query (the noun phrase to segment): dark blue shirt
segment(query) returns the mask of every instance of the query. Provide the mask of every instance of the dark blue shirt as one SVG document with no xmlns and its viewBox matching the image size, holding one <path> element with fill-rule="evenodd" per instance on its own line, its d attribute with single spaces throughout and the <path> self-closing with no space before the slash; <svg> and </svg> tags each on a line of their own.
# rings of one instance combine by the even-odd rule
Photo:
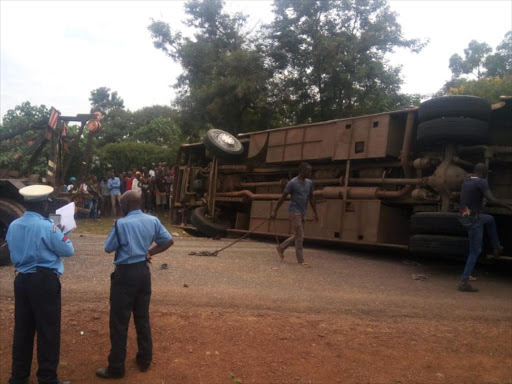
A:
<svg viewBox="0 0 512 384">
<path fill-rule="evenodd" d="M 291 195 L 290 200 L 289 208 L 289 212 L 300 213 L 305 216 L 308 202 L 309 195 L 312 194 L 314 189 L 312 181 L 309 179 L 300 180 L 298 177 L 296 177 L 289 181 L 284 190 Z"/>
<path fill-rule="evenodd" d="M 11 260 L 18 272 L 23 273 L 33 273 L 37 271 L 37 267 L 43 267 L 51 269 L 60 276 L 64 272 L 64 267 L 61 258 L 74 255 L 74 248 L 70 240 L 53 223 L 36 212 L 26 211 L 23 217 L 17 219 L 10 224 L 7 232 L 6 239 L 9 248 Z"/>
<path fill-rule="evenodd" d="M 145 214 L 140 210 L 136 210 L 128 213 L 126 217 L 118 220 L 117 224 L 119 239 L 115 232 L 115 225 L 112 229 L 105 242 L 105 252 L 110 253 L 114 251 L 118 251 L 118 257 L 114 264 L 130 264 L 140 262 L 146 260 L 146 254 L 153 242 L 159 245 L 167 244 L 173 238 L 163 226 L 158 218 Z"/>
<path fill-rule="evenodd" d="M 460 213 L 464 215 L 474 216 L 478 216 L 482 209 L 484 193 L 485 192 L 490 189 L 488 183 L 487 179 L 480 178 L 476 176 L 472 176 L 465 179 L 462 184 L 461 188 L 460 205 Z"/>
</svg>

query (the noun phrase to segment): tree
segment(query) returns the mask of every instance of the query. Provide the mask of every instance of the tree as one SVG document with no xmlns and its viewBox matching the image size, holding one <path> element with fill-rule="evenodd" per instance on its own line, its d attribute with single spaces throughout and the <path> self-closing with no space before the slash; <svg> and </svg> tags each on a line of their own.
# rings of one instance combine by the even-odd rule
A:
<svg viewBox="0 0 512 384">
<path fill-rule="evenodd" d="M 167 148 L 163 148 L 155 144 L 131 142 L 123 142 L 119 143 L 111 143 L 106 145 L 97 152 L 99 163 L 107 169 L 111 169 L 120 172 L 134 168 L 140 169 L 143 167 L 151 168 L 160 162 L 167 162 L 172 165 L 175 162 L 176 158 L 171 149 Z"/>
<path fill-rule="evenodd" d="M 495 53 L 486 57 L 484 62 L 484 66 L 487 71 L 486 75 L 490 77 L 503 77 L 506 75 L 512 75 L 512 31 L 508 31 L 504 39 L 497 47 Z"/>
<path fill-rule="evenodd" d="M 453 54 L 449 60 L 449 67 L 452 72 L 452 79 L 457 79 L 463 75 L 472 75 L 478 80 L 487 77 L 502 77 L 512 73 L 512 30 L 506 33 L 504 40 L 496 47 L 496 52 L 492 54 L 492 48 L 486 43 L 480 43 L 473 39 L 464 50 L 464 58 L 457 54 Z"/>
<path fill-rule="evenodd" d="M 463 74 L 472 74 L 479 80 L 485 73 L 484 66 L 484 62 L 487 55 L 492 52 L 492 48 L 486 43 L 480 43 L 473 39 L 464 50 L 464 58 L 457 54 L 452 55 L 449 60 L 449 66 L 452 72 L 454 78 L 458 78 Z"/>
<path fill-rule="evenodd" d="M 180 62 L 184 70 L 175 85 L 179 92 L 175 102 L 179 109 L 184 137 L 195 140 L 208 128 L 215 127 L 234 133 L 270 127 L 271 109 L 268 104 L 267 91 L 267 82 L 272 75 L 265 67 L 262 52 L 254 47 L 243 30 L 247 18 L 239 12 L 231 16 L 223 11 L 224 4 L 222 0 L 190 0 L 185 4 L 186 12 L 189 17 L 187 25 L 194 28 L 196 32 L 193 39 L 183 37 L 181 33 L 172 31 L 168 23 L 160 21 L 154 21 L 148 27 L 156 48 L 161 50 L 174 60 Z"/>
<path fill-rule="evenodd" d="M 30 156 L 25 156 L 20 159 L 20 155 L 34 145 L 39 138 L 44 134 L 44 130 L 31 130 L 7 140 L 0 141 L 0 168 L 10 168 L 14 170 L 21 171 L 27 166 Z M 42 121 L 48 121 L 50 113 L 48 109 L 45 105 L 36 106 L 31 104 L 28 100 L 7 111 L 0 126 L 0 135 L 6 133 L 12 133 L 22 128 L 29 127 L 34 123 Z M 47 165 L 47 148 L 45 148 L 35 160 L 32 167 L 28 171 L 28 173 L 38 173 L 42 175 L 45 173 Z"/>
<path fill-rule="evenodd" d="M 124 103 L 123 99 L 119 97 L 117 92 L 111 92 L 110 88 L 105 87 L 101 87 L 91 91 L 91 96 L 90 94 L 89 100 L 91 104 L 91 113 L 98 111 L 105 115 L 114 110 L 120 109 L 124 109 Z"/>
<path fill-rule="evenodd" d="M 91 113 L 96 112 L 100 112 L 104 115 L 101 123 L 102 127 L 101 131 L 96 135 L 97 141 L 95 147 L 119 141 L 130 137 L 134 130 L 131 112 L 125 110 L 123 100 L 116 91 L 112 92 L 110 88 L 105 87 L 101 87 L 91 91 L 89 99 L 91 106 Z"/>
<path fill-rule="evenodd" d="M 495 103 L 499 102 L 499 97 L 503 95 L 512 95 L 512 74 L 505 75 L 501 78 L 498 77 L 484 78 L 477 80 L 463 79 L 465 78 L 456 79 L 446 84 L 443 94 L 452 95 L 468 95 L 480 97 L 487 100 L 491 103 Z"/>
<path fill-rule="evenodd" d="M 274 0 L 275 19 L 265 30 L 267 56 L 274 74 L 273 83 L 273 95 L 279 99 L 276 104 L 282 106 L 292 122 L 299 123 L 324 120 L 392 109 L 398 107 L 400 102 L 400 68 L 391 67 L 385 60 L 385 55 L 397 48 L 405 48 L 417 52 L 425 45 L 418 41 L 405 39 L 402 35 L 401 28 L 385 0 L 332 0 L 328 1 L 312 0 Z"/>
</svg>

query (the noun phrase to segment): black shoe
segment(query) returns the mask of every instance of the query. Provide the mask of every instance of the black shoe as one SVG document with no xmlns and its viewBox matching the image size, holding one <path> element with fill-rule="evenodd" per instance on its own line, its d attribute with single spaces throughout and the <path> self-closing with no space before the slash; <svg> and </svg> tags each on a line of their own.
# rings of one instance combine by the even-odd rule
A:
<svg viewBox="0 0 512 384">
<path fill-rule="evenodd" d="M 124 377 L 124 373 L 122 374 L 113 374 L 109 371 L 108 367 L 106 368 L 99 368 L 96 372 L 96 376 L 106 379 L 119 379 Z"/>
<path fill-rule="evenodd" d="M 136 360 L 136 363 L 138 367 L 140 372 L 144 372 L 148 371 L 151 364 L 151 362 L 140 362 Z"/>
<path fill-rule="evenodd" d="M 478 289 L 473 287 L 466 281 L 462 282 L 458 285 L 458 290 L 464 292 L 478 292 Z"/>
</svg>

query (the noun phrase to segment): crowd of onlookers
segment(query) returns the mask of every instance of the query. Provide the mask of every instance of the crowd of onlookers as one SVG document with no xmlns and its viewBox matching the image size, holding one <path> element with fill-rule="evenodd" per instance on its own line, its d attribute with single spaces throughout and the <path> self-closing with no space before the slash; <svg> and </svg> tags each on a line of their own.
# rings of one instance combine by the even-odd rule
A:
<svg viewBox="0 0 512 384">
<path fill-rule="evenodd" d="M 71 177 L 69 185 L 66 186 L 66 192 L 71 193 L 74 201 L 77 206 L 90 212 L 86 215 L 83 210 L 81 216 L 87 216 L 94 219 L 100 216 L 120 216 L 122 213 L 120 207 L 120 197 L 125 191 L 133 190 L 141 193 L 141 210 L 144 212 L 161 212 L 170 208 L 171 204 L 172 186 L 174 179 L 174 170 L 160 164 L 157 168 L 148 170 L 144 168 L 140 171 L 135 169 L 117 174 L 112 171 L 108 175 L 101 178 L 94 176 L 90 177 L 87 181 L 80 183 L 75 177 Z"/>
</svg>

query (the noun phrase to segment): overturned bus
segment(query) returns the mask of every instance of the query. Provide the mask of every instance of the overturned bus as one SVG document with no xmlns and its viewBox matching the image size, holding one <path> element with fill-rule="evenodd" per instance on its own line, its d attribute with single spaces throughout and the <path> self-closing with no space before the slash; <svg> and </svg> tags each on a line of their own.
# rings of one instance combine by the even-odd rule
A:
<svg viewBox="0 0 512 384">
<path fill-rule="evenodd" d="M 490 169 L 489 184 L 496 198 L 512 204 L 512 97 L 501 97 L 499 103 L 491 105 L 483 99 L 469 96 L 445 96 L 426 101 L 417 108 L 241 134 L 236 137 L 217 129 L 208 131 L 202 143 L 182 145 L 178 155 L 173 190 L 171 220 L 173 224 L 213 237 L 233 232 L 288 236 L 291 232 L 286 201 L 273 222 L 268 219 L 287 182 L 296 175 L 298 163 L 306 161 L 311 164 L 315 198 L 320 219 L 315 223 L 310 209 L 306 218 L 305 239 L 338 242 L 344 244 L 398 248 L 419 254 L 462 256 L 466 254 L 468 243 L 467 236 L 457 219 L 461 183 L 477 162 L 486 163 Z M 505 233 L 512 228 L 512 212 L 505 208 L 485 206 L 484 211 L 494 215 L 506 254 L 512 255 L 512 238 Z"/>
</svg>

